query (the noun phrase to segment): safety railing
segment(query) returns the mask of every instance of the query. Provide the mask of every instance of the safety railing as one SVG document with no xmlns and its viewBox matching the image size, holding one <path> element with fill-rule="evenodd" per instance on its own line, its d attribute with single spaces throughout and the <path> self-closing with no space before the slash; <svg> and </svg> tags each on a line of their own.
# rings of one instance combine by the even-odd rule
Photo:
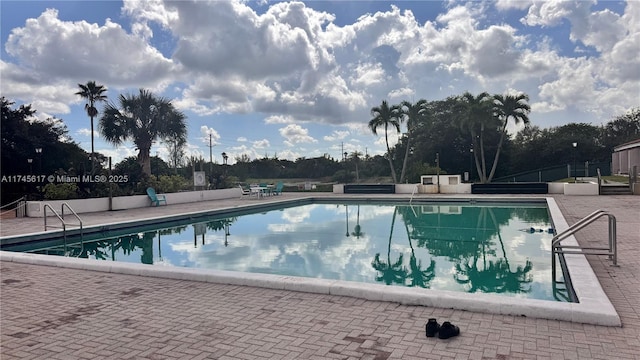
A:
<svg viewBox="0 0 640 360">
<path fill-rule="evenodd" d="M 16 211 L 16 217 L 24 217 L 26 204 L 26 199 L 24 196 L 14 201 L 4 205 L 0 206 L 0 210 L 11 207 L 12 205 L 17 204 L 15 208 L 12 208 L 8 210 L 2 211 L 0 213 L 0 217 L 10 212 Z"/>
<path fill-rule="evenodd" d="M 614 215 L 604 210 L 599 209 L 574 224 L 562 232 L 554 236 L 552 240 L 552 267 L 553 279 L 556 279 L 556 263 L 555 258 L 556 254 L 573 254 L 596 255 L 608 255 L 610 260 L 612 260 L 613 266 L 617 266 L 617 243 L 616 220 Z M 579 231 L 603 216 L 608 216 L 608 247 L 586 247 L 578 245 L 564 245 L 560 242 Z"/>
</svg>

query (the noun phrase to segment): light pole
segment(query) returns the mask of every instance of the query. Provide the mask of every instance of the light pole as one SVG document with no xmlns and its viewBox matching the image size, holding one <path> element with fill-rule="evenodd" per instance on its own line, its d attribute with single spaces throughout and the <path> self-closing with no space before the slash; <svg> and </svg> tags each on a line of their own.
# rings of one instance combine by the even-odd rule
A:
<svg viewBox="0 0 640 360">
<path fill-rule="evenodd" d="M 469 182 L 472 182 L 473 168 L 474 152 L 473 148 L 470 148 L 470 167 L 469 178 Z"/>
<path fill-rule="evenodd" d="M 33 160 L 32 158 L 28 158 L 27 161 L 29 165 L 30 170 L 29 174 L 32 174 L 32 164 Z"/>
<path fill-rule="evenodd" d="M 38 167 L 38 172 L 41 173 L 41 166 L 42 160 L 41 162 L 42 154 L 42 150 L 44 150 L 40 147 L 36 147 L 38 148 L 35 148 L 35 152 L 37 153 L 39 158 Z"/>
<path fill-rule="evenodd" d="M 578 143 L 577 142 L 573 142 L 572 145 L 574 149 L 573 157 L 574 167 L 573 171 L 574 173 L 574 183 L 577 183 L 577 174 L 576 163 L 577 147 Z"/>
</svg>

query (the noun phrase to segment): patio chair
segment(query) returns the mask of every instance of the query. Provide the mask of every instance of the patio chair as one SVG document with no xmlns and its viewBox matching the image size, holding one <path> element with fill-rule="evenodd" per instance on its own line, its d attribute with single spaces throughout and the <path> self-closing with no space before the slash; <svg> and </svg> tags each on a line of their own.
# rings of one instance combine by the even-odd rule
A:
<svg viewBox="0 0 640 360">
<path fill-rule="evenodd" d="M 161 194 L 156 194 L 155 189 L 149 186 L 146 190 L 147 194 L 149 197 L 151 201 L 151 205 L 154 206 L 159 206 L 163 201 L 166 206 L 167 204 L 166 196 Z"/>
<path fill-rule="evenodd" d="M 273 190 L 273 194 L 276 195 L 282 195 L 282 192 L 284 185 L 282 181 L 279 181 L 276 185 L 275 189 Z"/>
<path fill-rule="evenodd" d="M 245 197 L 250 197 L 252 193 L 251 193 L 250 189 L 246 189 L 241 186 L 243 185 L 238 185 L 241 191 L 241 199 Z"/>
</svg>

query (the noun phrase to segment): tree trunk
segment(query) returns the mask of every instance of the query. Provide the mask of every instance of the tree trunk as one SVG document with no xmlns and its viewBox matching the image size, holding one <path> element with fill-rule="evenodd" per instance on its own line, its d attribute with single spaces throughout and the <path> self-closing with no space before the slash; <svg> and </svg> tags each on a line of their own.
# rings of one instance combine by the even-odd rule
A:
<svg viewBox="0 0 640 360">
<path fill-rule="evenodd" d="M 142 169 L 143 173 L 149 176 L 151 176 L 150 158 L 149 153 L 150 155 L 150 148 L 141 148 L 143 147 L 139 148 L 138 161 Z"/>
<path fill-rule="evenodd" d="M 94 143 L 94 117 L 92 116 L 90 117 L 91 127 L 91 175 L 93 176 L 95 172 L 95 162 Z"/>
<path fill-rule="evenodd" d="M 481 179 L 480 179 L 483 184 L 487 182 L 486 171 L 486 165 L 484 147 L 483 137 L 484 131 L 484 124 L 481 125 L 480 138 L 480 147 L 481 155 L 480 153 L 481 167 L 482 165 L 481 172 Z"/>
<path fill-rule="evenodd" d="M 490 174 L 489 175 L 488 180 L 489 184 L 492 180 L 496 170 L 498 161 L 503 143 L 506 131 L 506 127 L 508 119 L 507 117 L 503 126 L 503 127 L 497 150 L 494 159 Z"/>
<path fill-rule="evenodd" d="M 393 164 L 389 146 L 388 141 L 388 133 L 386 127 L 385 129 L 385 138 L 387 150 L 387 157 L 389 162 L 392 178 L 392 180 L 394 184 L 397 183 L 397 180 L 394 167 Z"/>
<path fill-rule="evenodd" d="M 405 178 L 406 169 L 407 159 L 408 161 L 408 156 L 410 149 L 410 139 L 408 134 L 407 136 L 407 140 L 405 154 L 404 156 L 402 169 L 400 179 L 400 183 L 403 183 Z"/>
</svg>

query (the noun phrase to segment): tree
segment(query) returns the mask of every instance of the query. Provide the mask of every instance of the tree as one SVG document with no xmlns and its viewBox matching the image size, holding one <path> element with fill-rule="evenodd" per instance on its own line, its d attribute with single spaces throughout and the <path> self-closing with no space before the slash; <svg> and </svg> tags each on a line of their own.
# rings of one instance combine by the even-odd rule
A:
<svg viewBox="0 0 640 360">
<path fill-rule="evenodd" d="M 384 127 L 385 133 L 385 139 L 387 151 L 387 157 L 391 172 L 393 182 L 397 184 L 397 180 L 388 140 L 388 127 L 393 126 L 397 132 L 400 132 L 400 125 L 401 111 L 398 105 L 389 106 L 386 100 L 383 100 L 381 105 L 377 107 L 373 107 L 371 110 L 371 115 L 374 118 L 369 121 L 368 126 L 375 136 L 377 133 L 377 129 L 380 127 Z"/>
<path fill-rule="evenodd" d="M 507 126 L 511 117 L 515 124 L 524 123 L 526 128 L 529 124 L 529 120 L 528 115 L 531 109 L 527 102 L 529 99 L 526 94 L 519 94 L 517 95 L 494 95 L 494 114 L 497 115 L 502 124 L 502 128 L 500 134 L 500 138 L 498 146 L 490 173 L 486 181 L 490 183 L 494 176 L 503 143 L 507 130 Z"/>
<path fill-rule="evenodd" d="M 21 105 L 13 109 L 14 102 L 2 97 L 0 98 L 1 110 L 0 130 L 1 139 L 0 156 L 0 175 L 41 175 L 64 174 L 76 175 L 80 169 L 86 167 L 88 160 L 87 153 L 71 140 L 64 122 L 59 119 L 51 118 L 44 120 L 38 120 L 35 116 L 36 110 L 29 105 Z M 37 182 L 3 182 L 0 188 L 0 198 L 3 204 L 13 201 L 26 194 L 30 196 L 39 192 L 36 186 L 45 185 Z M 27 161 L 31 159 L 32 165 Z M 40 152 L 35 151 L 40 148 Z"/>
<path fill-rule="evenodd" d="M 149 176 L 151 175 L 150 158 L 150 150 L 153 142 L 159 139 L 173 139 L 178 145 L 186 143 L 186 118 L 183 113 L 174 108 L 170 101 L 164 98 L 156 96 L 148 90 L 140 89 L 138 95 L 127 94 L 119 96 L 119 108 L 114 104 L 110 103 L 105 106 L 104 113 L 99 123 L 99 130 L 107 141 L 117 146 L 122 144 L 126 141 L 133 141 L 138 151 L 138 162 L 142 168 L 143 173 Z"/>
<path fill-rule="evenodd" d="M 603 126 L 602 131 L 602 141 L 607 153 L 613 152 L 613 148 L 617 146 L 636 139 L 640 138 L 640 108 L 635 108 L 623 115 L 615 117 L 615 118 Z"/>
<path fill-rule="evenodd" d="M 422 99 L 414 104 L 404 100 L 401 105 L 401 113 L 406 116 L 407 126 L 407 130 L 405 154 L 404 156 L 400 179 L 400 183 L 404 182 L 408 157 L 411 148 L 410 141 L 412 134 L 412 130 L 426 115 L 427 111 L 427 100 Z"/>
<path fill-rule="evenodd" d="M 107 100 L 107 96 L 103 94 L 108 90 L 102 85 L 97 85 L 95 81 L 89 81 L 86 85 L 78 84 L 81 90 L 75 93 L 87 101 L 85 105 L 85 109 L 91 120 L 91 161 L 92 159 L 91 173 L 93 174 L 95 168 L 94 153 L 94 119 L 97 115 L 98 111 L 95 106 L 95 102 L 105 101 Z"/>
<path fill-rule="evenodd" d="M 355 164 L 356 181 L 359 182 L 360 178 L 359 177 L 359 170 L 358 166 L 361 158 L 363 154 L 360 152 L 356 150 L 350 154 L 350 158 L 352 159 Z"/>
<path fill-rule="evenodd" d="M 493 127 L 496 120 L 492 113 L 492 98 L 488 93 L 484 92 L 476 96 L 466 91 L 459 99 L 457 111 L 459 116 L 458 120 L 461 128 L 471 136 L 472 145 L 475 150 L 473 154 L 475 163 L 479 178 L 481 183 L 486 183 L 488 179 L 486 166 L 484 141 L 485 131 L 488 127 Z"/>
</svg>

